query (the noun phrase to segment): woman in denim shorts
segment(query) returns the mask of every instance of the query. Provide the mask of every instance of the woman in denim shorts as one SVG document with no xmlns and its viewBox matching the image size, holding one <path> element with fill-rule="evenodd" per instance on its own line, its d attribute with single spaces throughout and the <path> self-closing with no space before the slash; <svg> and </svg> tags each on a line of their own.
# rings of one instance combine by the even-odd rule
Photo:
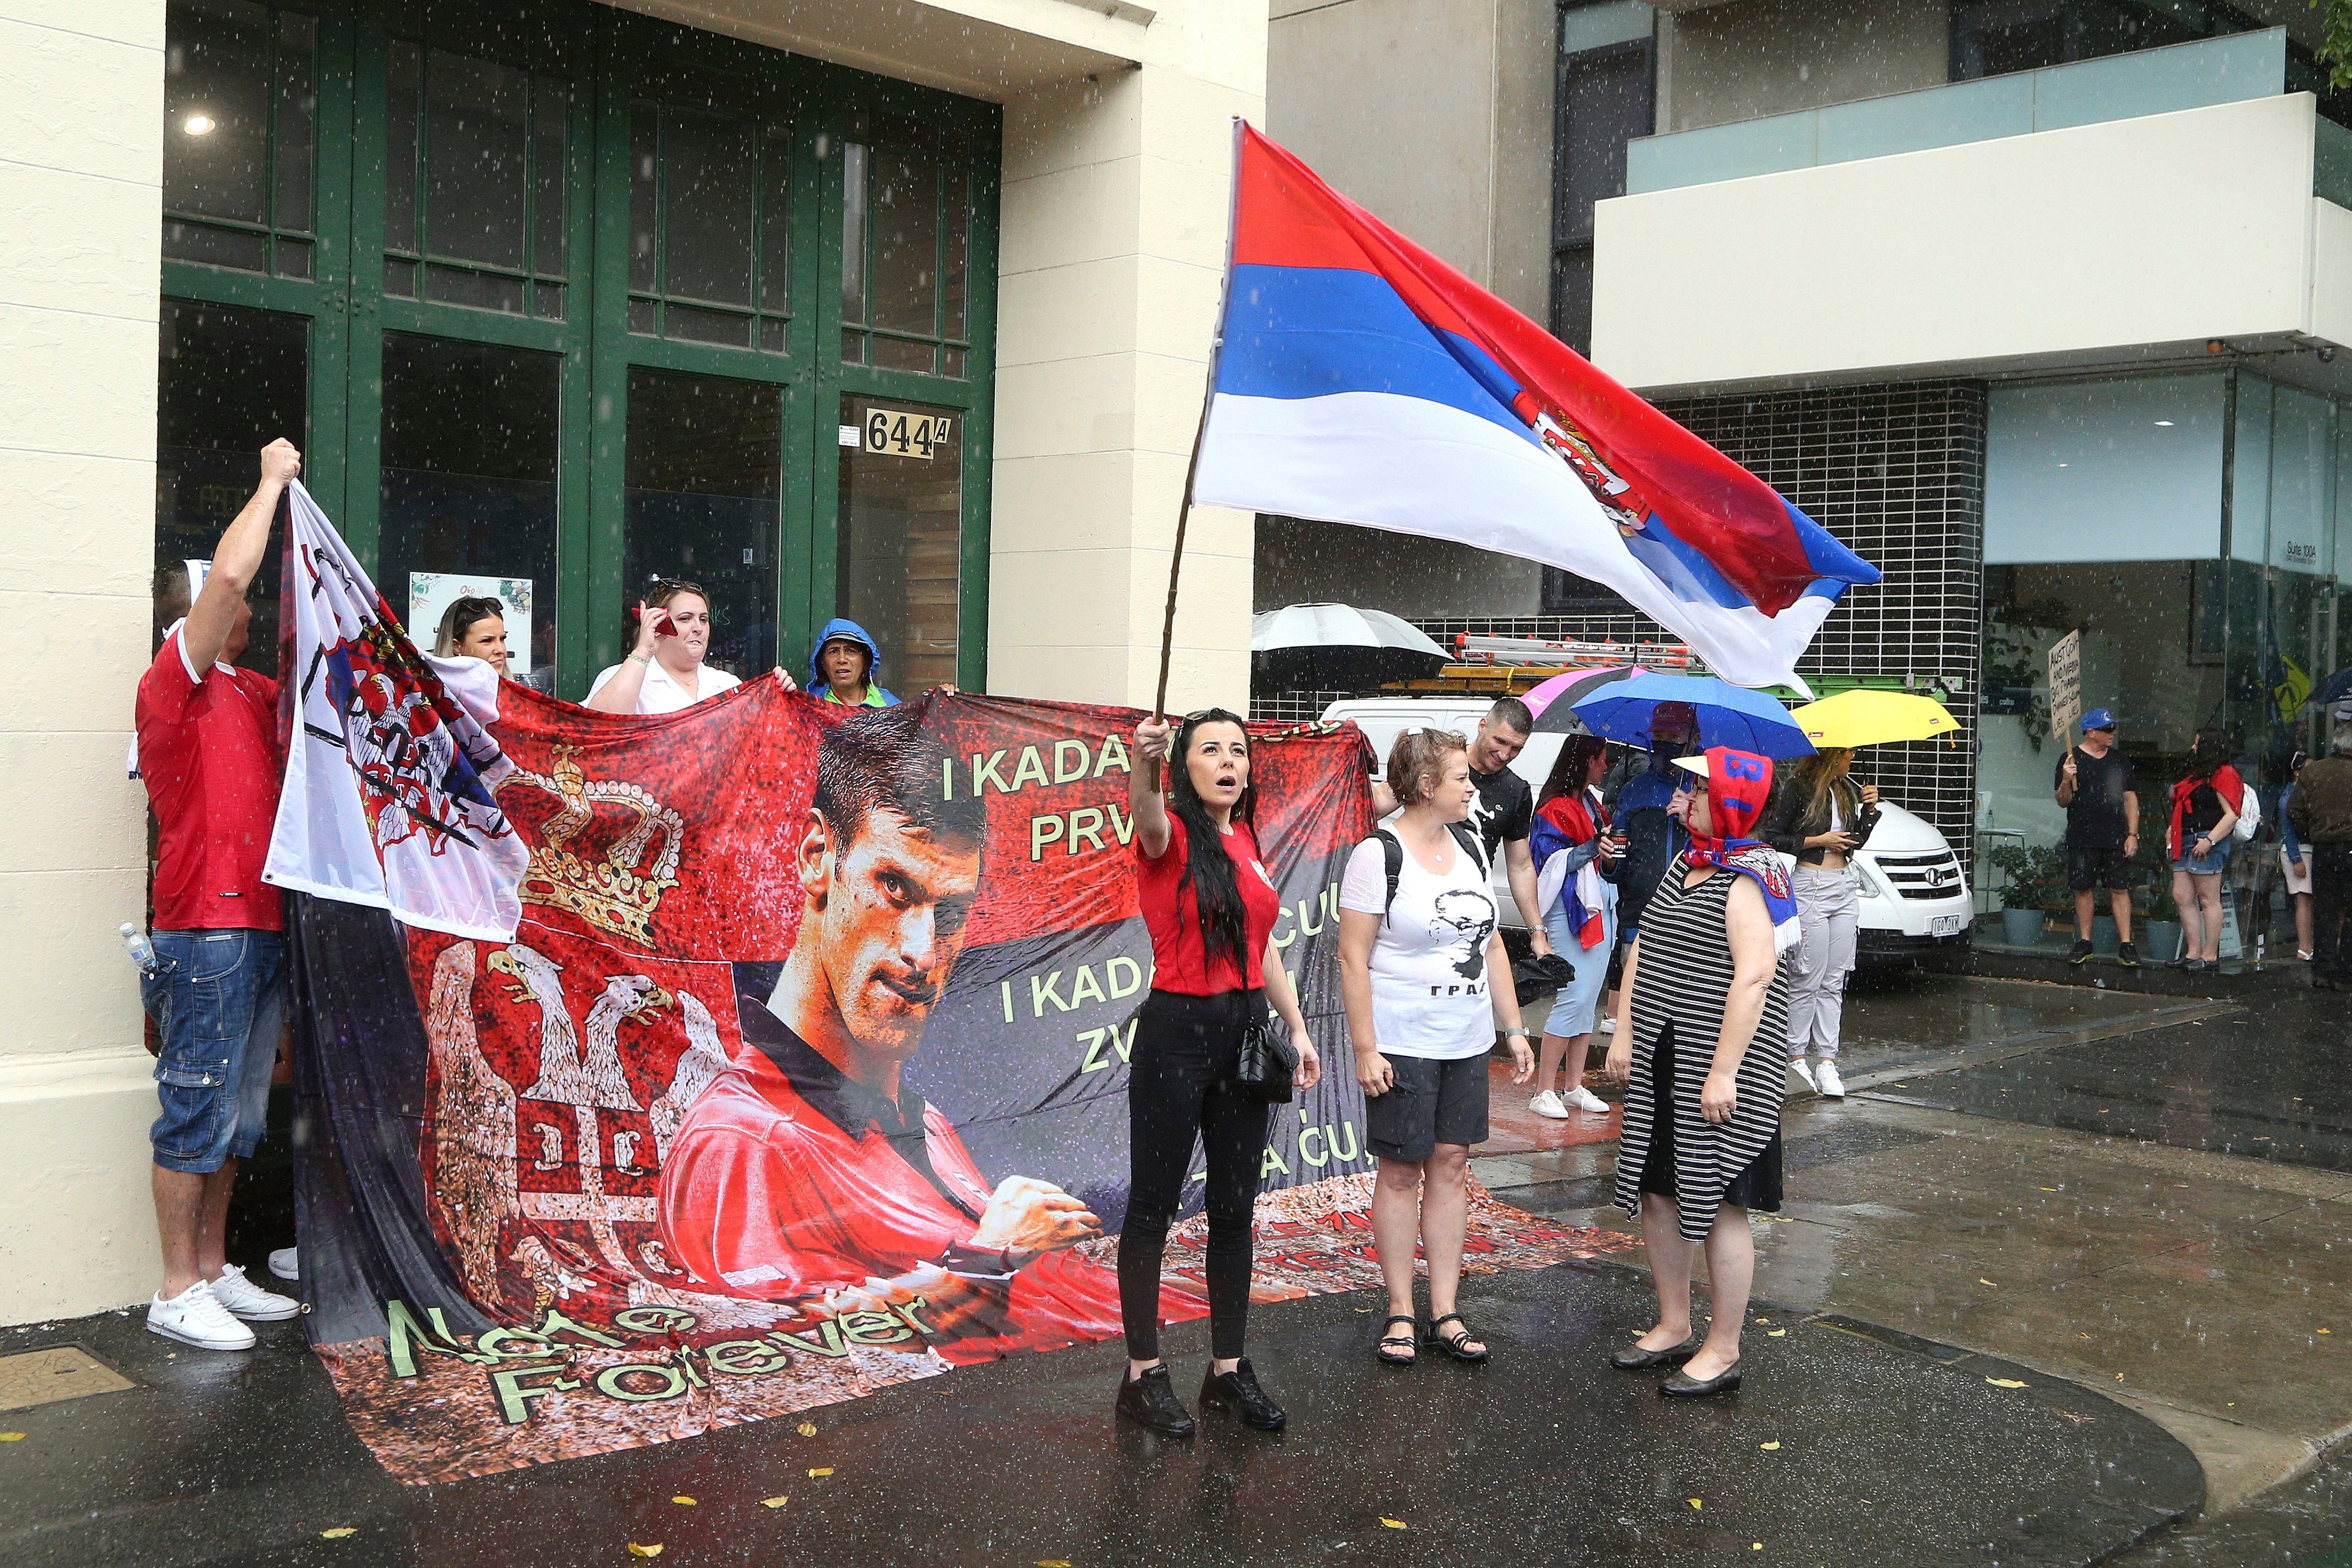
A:
<svg viewBox="0 0 2352 1568">
<path fill-rule="evenodd" d="M 2193 738 L 2187 773 L 2172 787 L 2172 811 L 2168 842 L 2173 872 L 2173 890 L 2188 946 L 2184 968 L 2202 971 L 2217 966 L 2222 912 L 2221 883 L 2234 842 L 2232 836 L 2244 790 L 2242 780 L 2227 760 L 2226 742 L 2217 730 L 2200 730 Z"/>
</svg>

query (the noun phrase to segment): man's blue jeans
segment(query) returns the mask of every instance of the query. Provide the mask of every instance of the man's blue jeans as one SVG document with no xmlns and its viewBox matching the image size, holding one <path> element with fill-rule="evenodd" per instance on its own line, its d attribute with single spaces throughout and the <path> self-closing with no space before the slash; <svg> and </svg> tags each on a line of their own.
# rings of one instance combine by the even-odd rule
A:
<svg viewBox="0 0 2352 1568">
<path fill-rule="evenodd" d="M 281 934 L 256 929 L 152 931 L 160 968 L 142 980 L 142 1003 L 156 1023 L 162 1047 L 155 1071 L 161 1113 L 151 1129 L 153 1162 L 168 1171 L 204 1175 L 218 1171 L 228 1158 L 248 1159 L 257 1150 L 266 1125 L 268 1094 L 285 1014 L 285 946 Z"/>
</svg>

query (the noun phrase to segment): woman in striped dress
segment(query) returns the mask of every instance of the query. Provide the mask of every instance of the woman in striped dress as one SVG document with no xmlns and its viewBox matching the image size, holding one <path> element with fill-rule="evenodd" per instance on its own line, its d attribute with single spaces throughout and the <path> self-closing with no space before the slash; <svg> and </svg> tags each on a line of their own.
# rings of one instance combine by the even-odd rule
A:
<svg viewBox="0 0 2352 1568">
<path fill-rule="evenodd" d="M 1618 1368 L 1675 1367 L 1660 1389 L 1668 1396 L 1703 1396 L 1738 1387 L 1740 1335 L 1755 1266 L 1748 1211 L 1777 1212 L 1781 1197 L 1780 1106 L 1788 1024 L 1789 971 L 1780 959 L 1799 940 L 1793 890 L 1776 852 L 1747 835 L 1771 794 L 1772 764 L 1762 757 L 1719 747 L 1675 764 L 1689 772 L 1686 821 L 1692 843 L 1661 881 L 1627 960 L 1606 1077 L 1629 1083 L 1614 1188 L 1616 1205 L 1641 1219 L 1660 1306 L 1657 1324 L 1612 1360 Z M 1714 1301 L 1705 1342 L 1690 1333 L 1690 1288 L 1695 1253 L 1704 1245 Z"/>
</svg>

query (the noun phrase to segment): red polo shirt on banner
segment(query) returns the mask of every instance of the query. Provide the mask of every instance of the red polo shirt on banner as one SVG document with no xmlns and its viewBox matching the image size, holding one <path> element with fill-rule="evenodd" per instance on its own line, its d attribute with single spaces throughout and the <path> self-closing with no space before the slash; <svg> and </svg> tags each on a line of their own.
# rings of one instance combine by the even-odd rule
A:
<svg viewBox="0 0 2352 1568">
<path fill-rule="evenodd" d="M 1239 967 L 1224 957 L 1212 967 L 1206 959 L 1195 889 L 1183 882 L 1188 862 L 1188 837 L 1184 822 L 1171 812 L 1169 816 L 1171 841 L 1156 860 L 1144 852 L 1140 834 L 1136 838 L 1139 902 L 1152 941 L 1155 967 L 1151 981 L 1153 989 L 1200 996 L 1263 987 L 1262 958 L 1270 932 L 1281 910 L 1281 898 L 1262 862 L 1253 829 L 1237 821 L 1223 841 L 1235 866 L 1244 910 L 1244 964 Z"/>
<path fill-rule="evenodd" d="M 135 711 L 139 769 L 160 824 L 160 849 L 152 895 L 155 930 L 251 929 L 279 931 L 283 925 L 279 892 L 261 880 L 277 809 L 284 760 L 277 742 L 278 683 L 263 675 L 217 664 L 199 676 L 186 656 L 180 630 L 174 628 L 138 685 Z"/>
<path fill-rule="evenodd" d="M 820 1299 L 826 1291 L 908 1273 L 971 1239 L 993 1192 L 944 1114 L 929 1104 L 904 1105 L 849 1080 L 753 998 L 738 998 L 744 1048 L 692 1109 L 662 1164 L 661 1227 L 668 1254 L 711 1292 L 779 1301 Z M 1121 1331 L 1117 1277 L 1107 1266 L 1066 1251 L 1039 1257 L 1010 1277 L 983 1276 L 982 1289 L 1004 1291 L 999 1322 L 930 1339 L 931 1348 L 958 1364 L 1114 1336 Z M 1162 1313 L 1178 1322 L 1205 1312 L 1205 1303 L 1171 1285 L 1163 1288 Z"/>
</svg>

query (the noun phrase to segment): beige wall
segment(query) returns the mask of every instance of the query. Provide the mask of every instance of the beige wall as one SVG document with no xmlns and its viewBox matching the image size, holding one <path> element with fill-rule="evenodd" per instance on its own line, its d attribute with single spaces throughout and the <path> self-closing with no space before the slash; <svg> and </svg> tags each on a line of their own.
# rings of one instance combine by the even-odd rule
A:
<svg viewBox="0 0 2352 1568">
<path fill-rule="evenodd" d="M 2313 98 L 2296 94 L 1635 195 L 1599 205 L 1594 361 L 1630 386 L 1657 391 L 1869 371 L 1901 375 L 1961 365 L 2311 330 L 2315 308 L 2337 323 L 2350 316 L 2340 272 L 2314 275 Z M 2351 238 L 2331 222 L 2326 256 L 2341 258 Z"/>
<path fill-rule="evenodd" d="M 113 928 L 144 915 L 144 796 L 123 774 L 131 688 L 147 658 L 152 536 L 163 109 L 163 0 L 89 0 L 76 5 L 0 0 L 0 617 L 19 627 L 67 627 L 62 661 L 22 656 L 0 662 L 0 923 L 10 934 L 0 958 L 0 1138 L 13 1173 L 0 1223 L 0 1322 L 109 1307 L 145 1296 L 156 1281 L 144 1129 L 155 1113 L 134 982 Z"/>
<path fill-rule="evenodd" d="M 1658 126 L 1661 132 L 1694 129 L 1944 84 L 1948 80 L 1949 12 L 1948 0 L 1870 0 L 1866 3 L 1823 5 L 1817 0 L 1738 0 L 1660 17 Z"/>
<path fill-rule="evenodd" d="M 1538 321 L 1548 319 L 1556 8 L 1541 0 L 1275 0 L 1267 48 L 1267 131 L 1337 188 Z"/>
<path fill-rule="evenodd" d="M 1188 455 L 1200 415 L 1225 255 L 1234 116 L 1259 120 L 1265 109 L 1265 0 L 1189 0 L 1162 9 L 1139 47 L 1137 68 L 1024 91 L 1006 101 L 990 628 L 990 688 L 999 694 L 1148 705 L 1154 696 L 1168 569 Z M 1169 699 L 1172 706 L 1246 706 L 1253 521 L 1246 514 L 1196 508 L 1187 534 Z"/>
</svg>

